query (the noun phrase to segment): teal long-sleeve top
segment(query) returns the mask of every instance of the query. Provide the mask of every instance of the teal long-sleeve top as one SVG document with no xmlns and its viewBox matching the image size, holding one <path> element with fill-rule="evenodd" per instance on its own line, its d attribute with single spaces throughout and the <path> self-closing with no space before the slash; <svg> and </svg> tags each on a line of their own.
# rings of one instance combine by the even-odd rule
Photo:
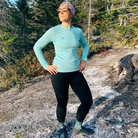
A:
<svg viewBox="0 0 138 138">
<path fill-rule="evenodd" d="M 43 55 L 42 50 L 48 43 L 53 42 L 55 51 L 55 56 L 53 61 L 53 65 L 57 67 L 58 67 L 58 72 L 71 72 L 78 71 L 80 61 L 78 57 L 77 50 L 79 46 L 79 43 L 82 47 L 82 58 L 81 60 L 87 61 L 87 57 L 89 49 L 89 47 L 82 31 L 80 28 L 72 26 L 71 28 L 67 28 L 60 26 L 62 25 L 58 25 L 54 27 L 53 27 L 46 31 L 44 35 L 36 42 L 33 48 L 38 59 L 45 70 L 48 65 L 49 65 Z"/>
</svg>

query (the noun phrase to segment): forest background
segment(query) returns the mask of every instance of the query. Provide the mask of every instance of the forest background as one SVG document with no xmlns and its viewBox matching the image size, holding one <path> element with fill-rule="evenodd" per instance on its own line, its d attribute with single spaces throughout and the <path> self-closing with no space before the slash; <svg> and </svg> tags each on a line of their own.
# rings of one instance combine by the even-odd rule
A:
<svg viewBox="0 0 138 138">
<path fill-rule="evenodd" d="M 8 0 L 1 0 L 0 3 L 0 90 L 5 90 L 9 89 L 13 87 L 20 88 L 24 84 L 30 81 L 31 77 L 36 77 L 40 75 L 46 75 L 47 71 L 42 68 L 34 53 L 33 48 L 36 41 L 50 28 L 59 24 L 60 22 L 56 10 L 62 1 L 60 0 L 16 0 L 15 3 L 12 3 Z M 134 47 L 138 45 L 138 0 L 69 0 L 75 6 L 76 10 L 76 14 L 73 20 L 73 25 L 79 27 L 83 30 L 85 36 L 89 44 L 89 52 L 88 57 L 92 56 L 92 54 L 97 53 L 104 49 L 111 47 L 116 44 L 117 46 L 124 47 Z M 49 64 L 51 64 L 55 54 L 53 44 L 49 43 L 43 50 L 44 56 Z M 93 36 L 105 36 L 106 40 L 100 43 L 93 41 Z M 79 47 L 78 51 L 79 59 L 81 56 L 81 47 Z"/>
</svg>

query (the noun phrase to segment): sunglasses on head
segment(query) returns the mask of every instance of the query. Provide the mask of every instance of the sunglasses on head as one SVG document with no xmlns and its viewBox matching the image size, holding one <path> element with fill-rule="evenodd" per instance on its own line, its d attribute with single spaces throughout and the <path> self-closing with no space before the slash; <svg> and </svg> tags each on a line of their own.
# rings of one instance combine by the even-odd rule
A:
<svg viewBox="0 0 138 138">
<path fill-rule="evenodd" d="M 56 10 L 58 11 L 56 12 L 61 13 L 61 12 L 65 13 L 68 12 L 66 11 L 70 9 L 66 8 L 61 8 L 63 9 L 60 8 Z"/>
</svg>

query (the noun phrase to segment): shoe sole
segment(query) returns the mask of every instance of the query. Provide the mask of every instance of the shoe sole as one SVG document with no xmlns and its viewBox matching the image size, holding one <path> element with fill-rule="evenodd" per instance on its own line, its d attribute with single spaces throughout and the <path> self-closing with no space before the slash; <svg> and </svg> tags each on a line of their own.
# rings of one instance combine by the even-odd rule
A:
<svg viewBox="0 0 138 138">
<path fill-rule="evenodd" d="M 73 130 L 73 134 L 77 135 L 80 134 L 91 135 L 95 132 L 93 130 L 93 132 L 88 134 L 88 133 L 83 132 L 79 132 L 75 130 L 74 132 Z"/>
</svg>

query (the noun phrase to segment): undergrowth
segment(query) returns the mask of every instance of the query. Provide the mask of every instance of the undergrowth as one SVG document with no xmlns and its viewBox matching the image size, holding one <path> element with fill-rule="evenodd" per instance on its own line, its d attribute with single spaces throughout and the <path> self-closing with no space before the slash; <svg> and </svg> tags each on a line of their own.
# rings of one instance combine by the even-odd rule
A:
<svg viewBox="0 0 138 138">
<path fill-rule="evenodd" d="M 12 65 L 5 66 L 6 72 L 5 74 L 1 73 L 0 76 L 0 90 L 7 90 L 13 87 L 19 88 L 24 84 L 28 82 L 33 77 L 37 77 L 41 75 L 46 75 L 47 73 L 47 71 L 43 69 L 41 65 L 37 59 L 35 53 L 33 52 L 31 52 L 22 59 L 16 60 L 16 64 L 12 64 Z M 46 51 L 44 52 L 44 56 L 48 63 L 51 64 L 54 56 L 54 51 L 52 50 L 48 51 Z"/>
<path fill-rule="evenodd" d="M 23 59 L 16 60 L 16 64 L 9 65 L 5 67 L 6 71 L 6 73 L 4 74 L 1 73 L 0 76 L 0 90 L 7 90 L 13 87 L 19 88 L 24 84 L 25 84 L 30 81 L 31 78 L 40 76 L 41 75 L 46 75 L 48 72 L 44 69 L 43 68 L 37 59 L 35 54 L 34 52 L 30 52 L 30 53 L 26 55 Z M 89 51 L 88 56 L 89 58 L 92 54 L 97 53 L 104 47 L 111 47 L 112 43 L 112 42 L 107 41 L 100 44 L 96 44 L 92 42 L 89 46 Z M 53 59 L 55 54 L 53 49 L 50 49 L 50 50 L 43 52 L 45 58 L 49 64 L 52 64 Z M 78 49 L 78 55 L 79 59 L 81 59 L 82 53 L 82 49 L 80 46 Z"/>
</svg>

